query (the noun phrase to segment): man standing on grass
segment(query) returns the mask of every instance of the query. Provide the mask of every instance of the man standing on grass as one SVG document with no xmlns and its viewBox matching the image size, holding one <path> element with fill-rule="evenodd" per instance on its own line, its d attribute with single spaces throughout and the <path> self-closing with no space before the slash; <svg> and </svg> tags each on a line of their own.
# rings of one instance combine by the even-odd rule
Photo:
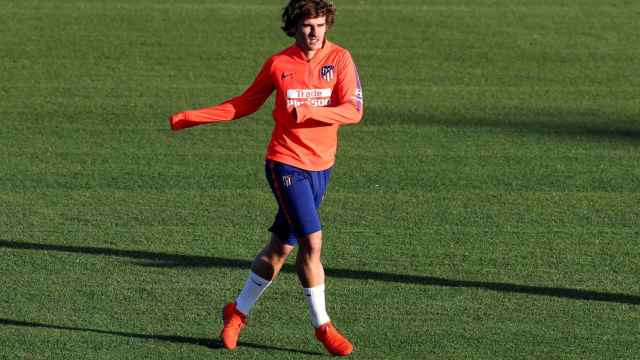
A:
<svg viewBox="0 0 640 360">
<path fill-rule="evenodd" d="M 253 83 L 243 94 L 213 107 L 176 113 L 170 117 L 171 129 L 177 130 L 208 123 L 237 119 L 251 114 L 258 110 L 275 89 L 277 91 L 273 115 L 275 124 L 266 154 L 265 169 L 267 180 L 278 204 L 278 211 L 269 230 L 272 234 L 270 241 L 255 258 L 248 278 L 238 297 L 223 308 L 224 326 L 219 336 L 225 348 L 234 349 L 249 312 L 260 296 L 276 277 L 288 256 L 297 245 L 296 268 L 308 306 L 316 337 L 331 354 L 345 356 L 352 352 L 353 346 L 332 324 L 325 308 L 325 276 L 321 259 L 322 233 L 318 210 L 323 199 L 335 159 L 339 125 L 359 123 L 363 114 L 362 91 L 356 67 L 348 51 L 328 41 L 325 36 L 335 19 L 335 6 L 326 0 L 290 0 L 283 12 L 284 32 L 296 40 L 292 46 L 267 59 Z"/>
</svg>

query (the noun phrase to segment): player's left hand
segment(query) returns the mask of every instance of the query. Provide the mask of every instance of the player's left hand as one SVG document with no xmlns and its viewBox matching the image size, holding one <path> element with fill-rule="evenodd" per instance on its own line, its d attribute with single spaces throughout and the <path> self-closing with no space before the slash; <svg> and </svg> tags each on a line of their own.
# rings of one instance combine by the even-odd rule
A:
<svg viewBox="0 0 640 360">
<path fill-rule="evenodd" d="M 307 108 L 311 106 L 307 103 L 305 103 L 297 107 L 294 107 L 292 113 L 297 124 L 303 123 L 304 122 L 309 118 L 304 115 L 307 113 Z"/>
</svg>

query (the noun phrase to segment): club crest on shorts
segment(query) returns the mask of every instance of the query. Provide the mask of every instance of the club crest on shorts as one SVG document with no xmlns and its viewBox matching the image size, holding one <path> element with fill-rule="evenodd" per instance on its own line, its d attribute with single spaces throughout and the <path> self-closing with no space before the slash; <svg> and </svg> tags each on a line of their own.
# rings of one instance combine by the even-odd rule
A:
<svg viewBox="0 0 640 360">
<path fill-rule="evenodd" d="M 286 176 L 282 176 L 282 181 L 284 186 L 286 187 L 290 187 L 292 184 L 292 175 L 284 175 Z"/>
<path fill-rule="evenodd" d="M 334 69 L 335 69 L 334 65 L 324 65 L 321 69 L 320 71 L 320 75 L 322 79 L 329 82 L 333 80 L 334 76 Z"/>
</svg>

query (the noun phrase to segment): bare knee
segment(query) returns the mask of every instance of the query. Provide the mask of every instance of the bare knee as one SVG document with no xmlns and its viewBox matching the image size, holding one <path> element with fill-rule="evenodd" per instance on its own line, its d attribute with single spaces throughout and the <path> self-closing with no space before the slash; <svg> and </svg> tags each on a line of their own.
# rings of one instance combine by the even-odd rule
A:
<svg viewBox="0 0 640 360">
<path fill-rule="evenodd" d="M 256 257 L 252 265 L 252 271 L 264 278 L 271 280 L 275 278 L 284 264 L 288 256 L 295 247 L 284 243 L 274 234 L 273 234 L 270 241 Z"/>
<path fill-rule="evenodd" d="M 269 256 L 269 257 L 281 259 L 284 261 L 289 254 L 291 253 L 294 248 L 294 246 L 284 243 L 276 234 L 272 234 L 270 242 L 263 251 L 264 254 Z"/>
<path fill-rule="evenodd" d="M 271 263 L 276 266 L 283 264 L 288 256 L 292 251 L 294 247 L 283 242 L 273 233 L 269 244 L 264 248 L 260 254 L 260 256 L 263 260 Z"/>
<path fill-rule="evenodd" d="M 302 237 L 298 240 L 300 247 L 299 251 L 302 256 L 306 258 L 312 260 L 320 260 L 322 245 L 322 233 L 323 232 L 319 231 L 314 233 L 306 235 Z"/>
</svg>

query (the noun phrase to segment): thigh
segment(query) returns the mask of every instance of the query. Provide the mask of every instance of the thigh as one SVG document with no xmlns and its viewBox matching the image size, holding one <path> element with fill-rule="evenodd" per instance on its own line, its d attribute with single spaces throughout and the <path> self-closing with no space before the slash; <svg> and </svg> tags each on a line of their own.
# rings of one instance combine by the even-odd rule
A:
<svg viewBox="0 0 640 360">
<path fill-rule="evenodd" d="M 279 236 L 298 237 L 319 231 L 321 228 L 320 220 L 316 204 L 316 196 L 313 189 L 310 176 L 308 172 L 291 166 L 269 161 L 266 170 L 267 178 L 278 204 L 278 214 L 275 221 L 281 223 L 285 219 L 289 229 L 281 229 L 277 232 Z M 278 224 L 278 227 L 283 227 L 283 224 Z"/>
<path fill-rule="evenodd" d="M 315 205 L 316 209 L 319 209 L 321 204 L 324 199 L 328 186 L 331 175 L 332 168 L 321 171 L 317 171 L 309 172 L 310 179 L 314 198 Z"/>
</svg>

